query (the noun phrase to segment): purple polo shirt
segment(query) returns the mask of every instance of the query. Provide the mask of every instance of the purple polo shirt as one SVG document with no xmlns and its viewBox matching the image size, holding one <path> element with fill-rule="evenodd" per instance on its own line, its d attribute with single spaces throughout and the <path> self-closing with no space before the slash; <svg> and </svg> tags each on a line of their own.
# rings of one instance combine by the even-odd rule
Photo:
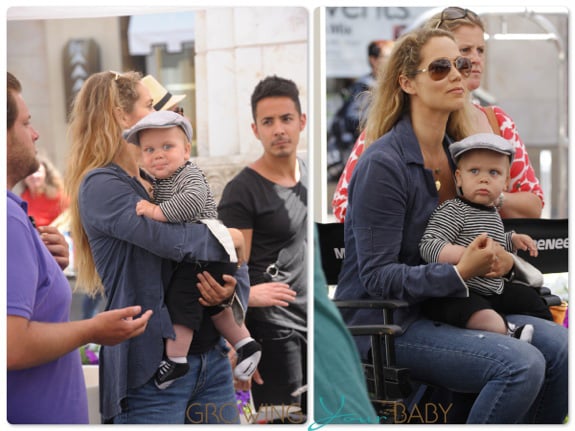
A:
<svg viewBox="0 0 575 431">
<path fill-rule="evenodd" d="M 70 286 L 63 272 L 42 242 L 37 232 L 28 219 L 26 203 L 13 193 L 8 190 L 7 199 L 7 315 L 20 316 L 32 321 L 45 322 L 68 322 L 69 318 L 72 295 Z M 48 363 L 27 369 L 7 372 L 7 420 L 11 423 L 43 424 L 88 423 L 87 399 L 80 357 L 78 350 L 74 351 Z"/>
</svg>

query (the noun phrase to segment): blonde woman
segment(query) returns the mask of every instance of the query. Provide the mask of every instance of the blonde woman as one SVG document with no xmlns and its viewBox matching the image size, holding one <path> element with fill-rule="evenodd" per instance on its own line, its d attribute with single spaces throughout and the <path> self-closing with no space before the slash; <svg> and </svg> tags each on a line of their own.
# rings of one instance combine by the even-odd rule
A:
<svg viewBox="0 0 575 431">
<path fill-rule="evenodd" d="M 108 302 L 105 309 L 114 309 L 135 303 L 154 312 L 146 331 L 138 338 L 114 347 L 103 347 L 100 353 L 100 372 L 101 409 L 103 420 L 108 423 L 166 423 L 203 422 L 230 423 L 238 422 L 237 409 L 224 408 L 235 403 L 231 366 L 227 358 L 227 347 L 208 317 L 194 338 L 188 357 L 191 372 L 162 392 L 154 385 L 153 376 L 162 360 L 165 338 L 174 338 L 174 332 L 164 301 L 164 288 L 171 274 L 172 261 L 223 260 L 225 252 L 205 225 L 161 223 L 138 215 L 135 210 L 138 200 L 150 199 L 151 179 L 138 166 L 140 148 L 122 139 L 122 131 L 130 127 L 153 110 L 151 96 L 138 73 L 101 72 L 93 75 L 85 83 L 74 101 L 69 132 L 71 144 L 70 162 L 67 170 L 71 201 L 71 233 L 75 241 L 78 275 L 77 283 L 93 294 L 104 290 Z M 236 272 L 235 278 L 224 275 L 225 285 L 221 286 L 207 273 L 198 275 L 203 304 L 217 305 L 233 295 L 236 280 L 248 283 L 245 265 Z M 214 415 L 200 414 L 211 406 L 219 413 Z"/>
<path fill-rule="evenodd" d="M 344 228 L 346 253 L 336 292 L 336 299 L 394 299 L 406 301 L 409 306 L 397 311 L 396 322 L 404 328 L 404 333 L 395 339 L 396 365 L 409 368 L 411 378 L 462 393 L 478 394 L 468 415 L 467 423 L 562 423 L 567 412 L 568 370 L 566 328 L 538 318 L 522 315 L 508 315 L 507 320 L 517 325 L 531 324 L 536 330 L 531 344 L 497 333 L 471 330 L 434 322 L 422 316 L 420 303 L 432 298 L 469 296 L 465 281 L 475 276 L 500 277 L 509 273 L 513 266 L 512 256 L 485 234 L 477 236 L 466 249 L 457 264 L 422 262 L 418 246 L 430 216 L 438 204 L 457 196 L 453 175 L 455 167 L 447 149 L 453 139 L 458 140 L 469 134 L 469 122 L 465 120 L 468 101 L 464 79 L 471 75 L 472 62 L 461 55 L 451 33 L 438 29 L 424 30 L 404 35 L 396 44 L 383 79 L 378 83 L 365 128 L 367 150 L 358 160 L 357 170 L 349 185 L 349 205 Z M 383 324 L 381 310 L 345 310 L 342 314 L 349 325 Z M 360 352 L 366 358 L 370 348 L 363 340 L 359 344 Z"/>
</svg>

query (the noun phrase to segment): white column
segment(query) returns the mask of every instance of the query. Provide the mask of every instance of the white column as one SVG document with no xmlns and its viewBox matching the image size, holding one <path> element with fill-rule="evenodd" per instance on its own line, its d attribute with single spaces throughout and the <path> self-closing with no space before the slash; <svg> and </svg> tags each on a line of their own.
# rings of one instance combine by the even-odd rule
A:
<svg viewBox="0 0 575 431">
<path fill-rule="evenodd" d="M 261 146 L 251 131 L 252 117 L 250 103 L 250 96 L 257 82 L 269 75 L 275 74 L 293 80 L 298 86 L 303 109 L 307 109 L 308 65 L 308 14 L 306 9 L 290 7 L 241 7 L 237 8 L 213 8 L 196 12 L 196 68 L 198 153 L 200 157 L 221 156 L 239 156 L 239 159 L 254 160 L 261 152 Z M 299 150 L 307 149 L 307 139 L 303 133 Z"/>
</svg>

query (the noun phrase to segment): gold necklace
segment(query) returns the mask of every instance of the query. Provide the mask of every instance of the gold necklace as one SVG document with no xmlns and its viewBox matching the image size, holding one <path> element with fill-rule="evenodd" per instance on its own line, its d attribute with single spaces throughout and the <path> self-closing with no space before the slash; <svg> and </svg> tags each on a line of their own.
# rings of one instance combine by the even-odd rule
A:
<svg viewBox="0 0 575 431">
<path fill-rule="evenodd" d="M 439 178 L 439 174 L 441 173 L 441 169 L 439 168 L 433 168 L 429 167 L 433 174 L 435 179 L 435 183 L 436 189 L 439 193 L 439 191 L 441 187 L 441 182 Z M 440 156 L 433 158 L 431 156 L 425 157 L 426 152 L 422 149 L 422 155 L 424 155 L 424 160 L 428 160 L 429 161 L 433 160 L 437 161 L 438 159 L 441 160 L 441 156 Z M 427 166 L 431 165 L 431 163 L 430 162 Z"/>
<path fill-rule="evenodd" d="M 441 169 L 437 168 L 432 170 L 435 176 L 435 184 L 437 191 L 439 191 L 441 187 L 441 182 L 438 177 L 441 171 Z"/>
</svg>

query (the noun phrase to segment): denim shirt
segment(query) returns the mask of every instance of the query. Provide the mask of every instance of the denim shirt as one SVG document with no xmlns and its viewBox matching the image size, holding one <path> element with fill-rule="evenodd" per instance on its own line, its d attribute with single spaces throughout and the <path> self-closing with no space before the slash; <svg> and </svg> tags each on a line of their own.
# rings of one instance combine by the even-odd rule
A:
<svg viewBox="0 0 575 431">
<path fill-rule="evenodd" d="M 435 263 L 427 264 L 421 259 L 418 246 L 430 216 L 438 204 L 438 196 L 432 172 L 424 167 L 422 154 L 409 117 L 405 115 L 391 130 L 367 148 L 358 161 L 349 185 L 349 201 L 344 230 L 346 254 L 335 295 L 336 299 L 397 299 L 406 301 L 410 306 L 395 311 L 395 322 L 405 328 L 419 317 L 419 302 L 434 297 L 468 297 L 467 288 L 452 265 Z M 341 311 L 348 324 L 366 324 L 383 323 L 382 310 L 347 310 Z M 364 337 L 358 343 L 361 353 L 365 355 L 368 348 L 368 340 Z M 450 141 L 447 135 L 443 141 L 446 152 Z"/>
<path fill-rule="evenodd" d="M 107 298 L 106 310 L 135 305 L 140 305 L 143 312 L 149 309 L 153 310 L 153 314 L 143 334 L 114 346 L 103 346 L 100 352 L 100 402 L 103 419 L 108 420 L 121 412 L 120 404 L 128 389 L 141 386 L 151 378 L 162 358 L 165 338 L 175 336 L 169 315 L 164 300 L 167 261 L 224 261 L 228 258 L 226 252 L 204 224 L 186 223 L 175 224 L 158 222 L 136 214 L 136 203 L 142 199 L 150 199 L 140 182 L 113 163 L 105 167 L 92 170 L 85 177 L 80 187 L 79 202 L 82 223 L 87 234 L 97 270 L 102 280 Z M 238 281 L 238 291 L 249 292 L 249 282 L 246 265 L 237 271 L 235 276 Z M 247 296 L 244 292 L 240 299 L 247 305 Z"/>
</svg>

